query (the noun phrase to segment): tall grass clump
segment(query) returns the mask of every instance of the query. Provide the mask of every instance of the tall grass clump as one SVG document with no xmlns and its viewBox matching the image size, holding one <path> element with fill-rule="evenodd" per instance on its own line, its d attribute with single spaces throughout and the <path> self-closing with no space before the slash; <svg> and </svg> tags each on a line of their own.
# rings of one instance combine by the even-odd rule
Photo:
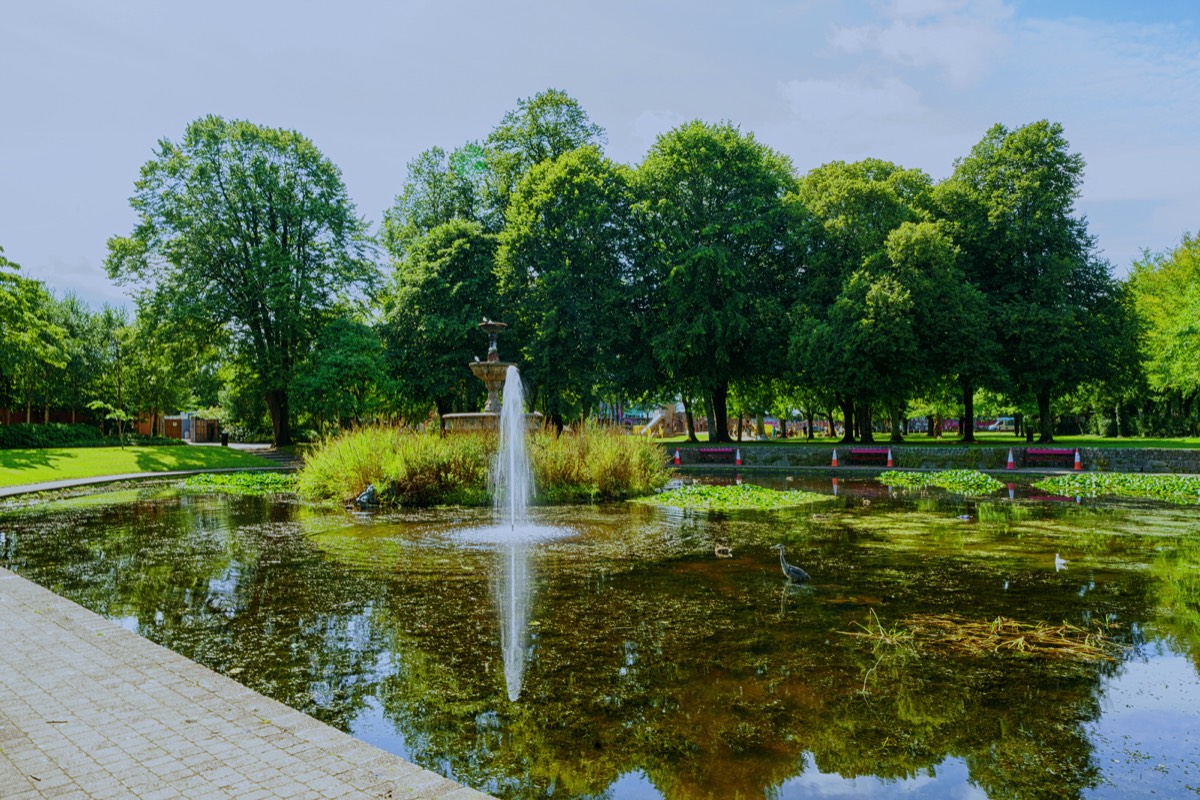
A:
<svg viewBox="0 0 1200 800">
<path fill-rule="evenodd" d="M 322 441 L 307 456 L 297 483 L 297 492 L 304 498 L 350 503 L 370 485 L 375 486 L 381 503 L 418 506 L 451 503 L 474 505 L 488 503 L 488 471 L 495 444 L 495 436 L 466 435 L 441 438 L 436 433 L 417 433 L 389 427 L 367 427 L 345 432 Z"/>
<path fill-rule="evenodd" d="M 307 457 L 297 483 L 297 493 L 308 499 L 350 503 L 370 485 L 376 486 L 378 503 L 411 506 L 447 505 L 485 505 L 491 502 L 489 477 L 499 438 L 493 433 L 462 433 L 445 436 L 374 426 L 346 432 L 322 441 Z M 587 422 L 577 431 L 557 435 L 549 429 L 533 433 L 529 446 L 535 485 L 534 503 L 543 504 L 620 499 L 648 494 L 663 486 L 669 477 L 668 460 L 660 445 Z"/>
<path fill-rule="evenodd" d="M 665 485 L 669 477 L 668 457 L 662 447 L 650 440 L 628 435 L 619 430 L 588 421 L 575 430 L 556 435 L 550 429 L 544 429 L 534 435 L 530 444 L 530 454 L 537 491 L 536 502 L 547 503 L 624 499 L 650 494 Z"/>
</svg>

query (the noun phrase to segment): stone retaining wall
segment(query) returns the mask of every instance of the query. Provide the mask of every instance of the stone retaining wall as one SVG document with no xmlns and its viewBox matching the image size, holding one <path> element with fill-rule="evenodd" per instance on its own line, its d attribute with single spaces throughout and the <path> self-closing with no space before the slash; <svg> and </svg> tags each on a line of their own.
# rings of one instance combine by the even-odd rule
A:
<svg viewBox="0 0 1200 800">
<path fill-rule="evenodd" d="M 830 468 L 832 452 L 829 445 L 735 443 L 728 446 L 732 452 L 727 456 L 699 452 L 701 445 L 667 445 L 667 452 L 672 456 L 679 450 L 681 467 L 708 468 L 734 465 L 734 458 L 739 449 L 743 467 L 765 469 Z M 1121 472 L 1200 473 L 1200 449 L 1104 448 L 1079 448 L 1083 470 Z M 891 445 L 895 468 L 1003 470 L 1007 465 L 1008 447 L 976 446 L 911 447 Z M 1039 468 L 1047 465 L 1028 465 L 1023 445 L 1011 447 L 1016 468 Z M 850 446 L 838 446 L 839 466 L 849 466 Z M 886 448 L 886 441 L 872 445 L 856 445 L 856 447 Z M 704 444 L 704 448 L 710 450 L 717 446 Z"/>
</svg>

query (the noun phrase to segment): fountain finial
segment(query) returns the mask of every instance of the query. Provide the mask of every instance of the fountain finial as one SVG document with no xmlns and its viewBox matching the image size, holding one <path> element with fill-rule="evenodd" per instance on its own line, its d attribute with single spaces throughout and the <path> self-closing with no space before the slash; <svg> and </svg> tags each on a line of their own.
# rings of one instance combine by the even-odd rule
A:
<svg viewBox="0 0 1200 800">
<path fill-rule="evenodd" d="M 489 319 L 485 316 L 482 321 L 478 326 L 482 331 L 488 335 L 488 341 L 489 345 L 487 353 L 487 362 L 500 362 L 497 345 L 497 336 L 507 328 L 507 324 Z"/>
</svg>

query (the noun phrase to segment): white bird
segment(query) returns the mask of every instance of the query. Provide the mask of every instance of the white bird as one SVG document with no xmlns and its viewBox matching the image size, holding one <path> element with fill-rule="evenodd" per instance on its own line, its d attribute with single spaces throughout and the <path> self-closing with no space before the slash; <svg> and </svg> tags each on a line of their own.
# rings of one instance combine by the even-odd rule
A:
<svg viewBox="0 0 1200 800">
<path fill-rule="evenodd" d="M 1068 562 L 1066 559 L 1061 558 L 1061 557 L 1056 551 L 1055 558 L 1055 566 L 1056 572 L 1065 569 Z"/>
</svg>

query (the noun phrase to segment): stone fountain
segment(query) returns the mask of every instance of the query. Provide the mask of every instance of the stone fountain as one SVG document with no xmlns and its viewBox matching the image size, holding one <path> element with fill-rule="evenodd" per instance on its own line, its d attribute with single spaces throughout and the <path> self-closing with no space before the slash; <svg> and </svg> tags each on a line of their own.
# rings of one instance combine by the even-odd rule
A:
<svg viewBox="0 0 1200 800">
<path fill-rule="evenodd" d="M 500 360 L 497 343 L 498 336 L 508 327 L 506 323 L 484 319 L 477 327 L 488 336 L 488 349 L 485 361 L 476 360 L 468 364 L 473 374 L 483 382 L 487 390 L 487 399 L 482 412 L 445 414 L 444 419 L 448 432 L 499 431 L 502 407 L 501 400 L 501 389 L 505 382 L 508 368 L 515 365 Z M 530 428 L 540 427 L 541 415 L 535 412 L 526 416 Z"/>
</svg>

